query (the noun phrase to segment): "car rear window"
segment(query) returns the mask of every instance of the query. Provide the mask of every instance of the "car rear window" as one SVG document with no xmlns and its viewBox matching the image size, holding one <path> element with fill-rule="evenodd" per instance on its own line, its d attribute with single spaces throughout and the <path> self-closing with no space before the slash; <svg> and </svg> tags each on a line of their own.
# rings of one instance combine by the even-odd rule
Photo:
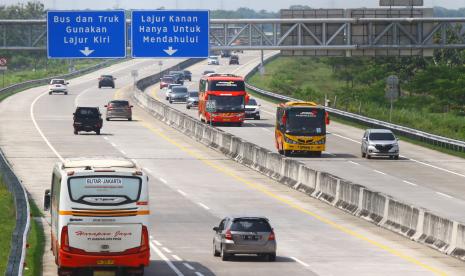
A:
<svg viewBox="0 0 465 276">
<path fill-rule="evenodd" d="M 257 105 L 257 103 L 255 99 L 250 99 L 248 105 Z"/>
<path fill-rule="evenodd" d="M 124 107 L 129 105 L 129 102 L 127 101 L 120 101 L 116 102 L 111 102 L 108 104 L 112 107 Z"/>
<path fill-rule="evenodd" d="M 162 81 L 166 83 L 170 83 L 174 82 L 174 79 L 170 77 L 166 77 L 162 78 Z"/>
<path fill-rule="evenodd" d="M 374 141 L 380 140 L 384 140 L 391 141 L 396 139 L 392 133 L 370 133 L 369 138 Z"/>
<path fill-rule="evenodd" d="M 186 87 L 173 87 L 172 90 L 173 93 L 187 93 L 188 91 Z"/>
<path fill-rule="evenodd" d="M 52 84 L 65 84 L 65 81 L 63 80 L 52 80 Z"/>
<path fill-rule="evenodd" d="M 271 232 L 271 227 L 267 221 L 263 219 L 237 219 L 233 221 L 233 223 L 230 228 L 231 231 L 248 232 Z"/>
<path fill-rule="evenodd" d="M 192 97 L 198 97 L 198 92 L 189 92 L 189 96 Z"/>
<path fill-rule="evenodd" d="M 98 113 L 97 109 L 83 108 L 81 108 L 75 113 L 79 116 L 97 116 L 98 114 Z"/>
</svg>

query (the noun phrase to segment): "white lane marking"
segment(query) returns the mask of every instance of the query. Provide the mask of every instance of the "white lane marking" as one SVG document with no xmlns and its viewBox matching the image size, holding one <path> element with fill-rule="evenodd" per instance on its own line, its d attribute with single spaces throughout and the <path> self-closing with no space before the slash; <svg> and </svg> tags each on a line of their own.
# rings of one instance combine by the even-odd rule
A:
<svg viewBox="0 0 465 276">
<path fill-rule="evenodd" d="M 387 174 L 378 170 L 373 170 L 374 172 L 384 175 L 385 175 Z"/>
<path fill-rule="evenodd" d="M 273 113 L 262 109 L 261 112 L 262 112 L 272 115 L 276 115 Z"/>
<path fill-rule="evenodd" d="M 168 182 L 168 181 L 160 177 L 159 176 L 159 180 L 165 184 L 169 183 Z"/>
<path fill-rule="evenodd" d="M 169 249 L 165 247 L 162 247 L 163 250 L 168 253 L 172 253 L 173 252 Z"/>
<path fill-rule="evenodd" d="M 183 261 L 181 260 L 183 259 L 178 256 L 173 254 L 172 257 L 178 261 Z"/>
<path fill-rule="evenodd" d="M 326 154 L 331 156 L 335 156 L 337 155 L 329 152 L 323 152 Z"/>
<path fill-rule="evenodd" d="M 191 270 L 195 270 L 195 268 L 188 263 L 184 262 L 183 265 L 189 269 Z"/>
<path fill-rule="evenodd" d="M 152 243 L 150 243 L 150 245 L 153 250 L 159 256 L 163 259 L 171 269 L 175 272 L 177 276 L 184 276 L 184 275 L 168 258 Z"/>
<path fill-rule="evenodd" d="M 152 174 L 154 173 L 150 170 L 152 169 L 146 168 L 143 169 L 150 174 Z"/>
<path fill-rule="evenodd" d="M 253 123 L 249 123 L 250 125 L 255 126 L 257 125 Z"/>
<path fill-rule="evenodd" d="M 113 143 L 109 143 L 114 147 L 117 148 L 117 145 Z"/>
<path fill-rule="evenodd" d="M 445 172 L 453 174 L 457 176 L 464 177 L 465 179 L 465 175 L 443 168 L 430 164 L 414 159 L 408 157 L 403 155 L 400 155 L 400 157 L 404 158 L 411 161 L 421 164 L 425 166 L 431 167 Z M 361 142 L 344 136 L 338 134 L 332 133 L 331 134 L 333 135 L 356 143 L 361 144 Z"/>
<path fill-rule="evenodd" d="M 134 159 L 129 159 L 136 164 L 137 166 L 137 161 Z"/>
<path fill-rule="evenodd" d="M 202 207 L 207 210 L 211 209 L 210 208 L 204 204 L 200 202 L 197 203 Z"/>
<path fill-rule="evenodd" d="M 308 266 L 310 265 L 300 260 L 295 257 L 289 257 L 298 263 L 306 267 L 310 267 Z"/>
<path fill-rule="evenodd" d="M 465 175 L 439 167 L 420 161 L 410 158 L 401 155 L 400 157 L 405 158 L 412 161 L 416 162 L 420 164 L 434 168 L 439 170 L 453 174 L 458 176 L 463 177 L 465 178 Z"/>
<path fill-rule="evenodd" d="M 152 240 L 154 239 L 151 240 L 158 246 L 162 246 L 162 244 L 156 240 Z"/>
<path fill-rule="evenodd" d="M 92 88 L 88 88 L 84 90 L 80 93 L 80 94 L 76 96 L 74 103 L 74 106 L 77 107 L 79 102 L 79 98 L 83 95 L 90 91 L 91 89 Z"/>
<path fill-rule="evenodd" d="M 108 141 L 109 140 L 108 137 L 103 137 L 104 139 Z"/>
<path fill-rule="evenodd" d="M 123 155 L 127 155 L 125 151 L 121 150 L 119 150 Z"/>
<path fill-rule="evenodd" d="M 35 104 L 39 99 L 40 98 L 45 95 L 48 94 L 48 90 L 47 92 L 41 94 L 35 98 L 30 107 L 30 116 L 34 125 L 36 129 L 39 133 L 42 138 L 55 155 L 63 162 L 64 160 L 62 157 L 51 144 L 42 131 L 38 125 L 35 118 L 34 114 L 34 110 Z"/>
<path fill-rule="evenodd" d="M 268 132 L 272 132 L 272 131 L 265 128 L 263 128 L 261 129 Z"/>
<path fill-rule="evenodd" d="M 436 192 L 437 194 L 445 197 L 450 198 L 452 199 L 453 197 L 449 195 L 439 192 Z"/>
<path fill-rule="evenodd" d="M 348 162 L 352 164 L 359 165 L 361 165 L 359 163 L 352 161 L 349 160 Z"/>
<path fill-rule="evenodd" d="M 417 184 L 404 180 L 403 181 L 404 183 L 414 186 L 419 186 Z"/>
<path fill-rule="evenodd" d="M 184 196 L 188 196 L 187 195 L 184 191 L 178 189 L 177 192 Z"/>
<path fill-rule="evenodd" d="M 195 272 L 196 275 L 199 276 L 205 276 L 203 274 L 199 272 Z"/>
</svg>

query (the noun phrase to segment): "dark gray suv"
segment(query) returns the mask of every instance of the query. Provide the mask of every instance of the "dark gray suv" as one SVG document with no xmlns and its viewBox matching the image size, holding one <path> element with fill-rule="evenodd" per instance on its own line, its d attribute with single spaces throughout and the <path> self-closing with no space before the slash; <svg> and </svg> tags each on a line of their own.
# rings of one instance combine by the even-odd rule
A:
<svg viewBox="0 0 465 276">
<path fill-rule="evenodd" d="M 213 240 L 213 252 L 214 256 L 221 256 L 222 260 L 227 260 L 232 256 L 236 254 L 256 254 L 261 257 L 266 257 L 268 261 L 275 261 L 276 257 L 276 238 L 273 229 L 270 225 L 268 219 L 264 217 L 226 217 L 220 222 L 219 226 L 212 228 L 215 232 Z"/>
</svg>

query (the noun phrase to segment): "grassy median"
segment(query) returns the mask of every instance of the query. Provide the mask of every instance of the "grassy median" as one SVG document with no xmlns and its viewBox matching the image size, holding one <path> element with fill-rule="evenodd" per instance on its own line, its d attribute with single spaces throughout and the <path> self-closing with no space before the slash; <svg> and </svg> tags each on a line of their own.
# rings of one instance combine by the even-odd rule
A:
<svg viewBox="0 0 465 276">
<path fill-rule="evenodd" d="M 0 213 L 0 275 L 5 275 L 5 273 L 8 261 L 11 245 L 11 239 L 15 226 L 15 222 L 16 218 L 15 213 L 14 199 L 12 195 L 9 191 L 4 182 L 2 174 L 0 176 L 0 206 L 2 206 L 2 209 Z"/>
<path fill-rule="evenodd" d="M 28 246 L 26 258 L 26 263 L 24 273 L 23 275 L 30 276 L 36 276 L 42 275 L 42 258 L 44 254 L 45 240 L 44 231 L 42 225 L 35 219 L 40 220 L 43 216 L 41 212 L 34 202 L 30 199 L 31 217 L 31 222 L 28 237 Z"/>
</svg>

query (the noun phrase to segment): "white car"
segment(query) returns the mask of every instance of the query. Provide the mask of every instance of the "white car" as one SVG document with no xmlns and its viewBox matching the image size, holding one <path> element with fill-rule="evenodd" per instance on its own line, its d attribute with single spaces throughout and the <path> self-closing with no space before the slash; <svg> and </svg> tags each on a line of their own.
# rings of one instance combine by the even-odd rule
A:
<svg viewBox="0 0 465 276">
<path fill-rule="evenodd" d="M 168 100 L 169 100 L 170 94 L 172 90 L 173 87 L 177 86 L 181 86 L 181 84 L 169 84 L 168 86 L 164 88 L 165 90 L 165 99 Z"/>
<path fill-rule="evenodd" d="M 260 105 L 254 98 L 250 98 L 248 102 L 245 106 L 245 117 L 248 118 L 253 118 L 256 120 L 260 120 Z"/>
<path fill-rule="evenodd" d="M 221 64 L 219 62 L 219 57 L 217 56 L 209 56 L 208 61 L 207 59 L 207 64 L 210 65 L 217 65 Z"/>
<path fill-rule="evenodd" d="M 68 95 L 68 91 L 67 84 L 68 86 L 69 82 L 67 82 L 63 79 L 52 79 L 49 84 L 49 95 L 51 95 L 53 93 L 64 93 L 64 95 Z"/>
</svg>

